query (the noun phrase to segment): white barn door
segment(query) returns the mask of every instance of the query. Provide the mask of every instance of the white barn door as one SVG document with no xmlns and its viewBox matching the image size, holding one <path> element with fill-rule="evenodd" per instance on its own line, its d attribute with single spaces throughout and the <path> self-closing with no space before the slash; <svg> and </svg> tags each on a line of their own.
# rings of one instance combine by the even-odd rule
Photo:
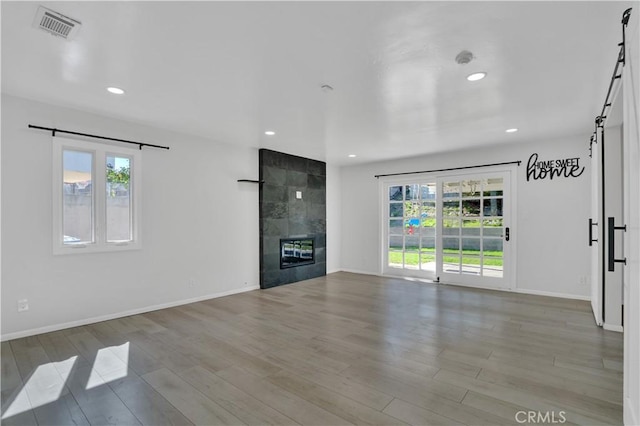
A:
<svg viewBox="0 0 640 426">
<path fill-rule="evenodd" d="M 591 250 L 591 302 L 595 320 L 598 326 L 603 326 L 603 321 L 602 303 L 603 301 L 603 259 L 602 255 L 603 245 L 601 205 L 602 171 L 600 148 L 601 141 L 595 140 L 591 147 L 591 212 L 589 225 L 589 242 Z"/>
<path fill-rule="evenodd" d="M 624 272 L 624 298 L 625 302 L 624 317 L 624 424 L 629 425 L 640 425 L 640 419 L 640 117 L 640 47 L 639 42 L 640 36 L 638 15 L 639 11 L 634 8 L 627 34 L 626 57 L 623 75 L 624 117 L 623 134 L 624 169 L 624 222 L 627 226 L 627 231 L 624 237 L 624 252 L 627 262 Z"/>
</svg>

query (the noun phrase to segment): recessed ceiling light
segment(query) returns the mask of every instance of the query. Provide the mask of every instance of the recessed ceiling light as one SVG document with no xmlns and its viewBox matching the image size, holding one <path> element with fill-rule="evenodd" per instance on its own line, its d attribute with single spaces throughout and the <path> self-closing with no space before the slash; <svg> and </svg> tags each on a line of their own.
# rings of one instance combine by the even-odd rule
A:
<svg viewBox="0 0 640 426">
<path fill-rule="evenodd" d="M 270 131 L 265 131 L 265 135 L 270 136 L 276 135 L 275 134 L 275 132 L 273 131 L 268 130 Z"/>
<path fill-rule="evenodd" d="M 126 92 L 122 89 L 117 87 L 108 87 L 106 90 L 113 94 L 116 94 L 121 95 L 125 93 Z"/>
<path fill-rule="evenodd" d="M 511 128 L 504 131 L 507 133 L 513 133 L 518 131 L 518 129 L 516 128 Z"/>
<path fill-rule="evenodd" d="M 477 72 L 479 73 L 474 73 L 468 76 L 467 75 L 467 80 L 470 81 L 477 81 L 482 79 L 486 77 L 487 73 L 485 72 Z"/>
<path fill-rule="evenodd" d="M 356 154 L 349 154 L 348 157 L 351 158 L 355 158 L 356 156 Z"/>
</svg>

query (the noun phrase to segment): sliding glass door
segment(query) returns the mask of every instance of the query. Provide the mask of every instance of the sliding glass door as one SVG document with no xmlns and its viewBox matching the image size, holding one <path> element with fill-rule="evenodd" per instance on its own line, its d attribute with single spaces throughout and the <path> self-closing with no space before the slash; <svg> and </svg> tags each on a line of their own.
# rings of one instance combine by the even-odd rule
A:
<svg viewBox="0 0 640 426">
<path fill-rule="evenodd" d="M 442 261 L 438 263 L 438 275 L 442 281 L 487 287 L 510 288 L 510 280 L 506 279 L 509 267 L 510 253 L 505 249 L 511 240 L 510 209 L 506 204 L 509 182 L 507 172 L 486 174 L 456 176 L 439 179 L 439 186 L 442 190 L 442 218 L 440 228 Z"/>
<path fill-rule="evenodd" d="M 434 279 L 436 270 L 436 206 L 436 182 L 416 181 L 406 184 L 392 185 L 387 186 L 387 213 L 386 264 L 386 270 L 392 274 L 413 275 Z"/>
<path fill-rule="evenodd" d="M 512 257 L 513 233 L 511 221 L 510 171 L 469 175 L 441 176 L 392 182 L 383 185 L 385 216 L 383 270 L 385 274 L 437 279 L 444 283 L 496 288 L 511 288 L 513 279 Z"/>
</svg>

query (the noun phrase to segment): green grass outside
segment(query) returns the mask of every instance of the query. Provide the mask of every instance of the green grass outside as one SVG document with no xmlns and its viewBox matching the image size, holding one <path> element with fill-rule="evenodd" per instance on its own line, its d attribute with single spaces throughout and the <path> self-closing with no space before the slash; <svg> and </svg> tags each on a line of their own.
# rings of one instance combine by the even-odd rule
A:
<svg viewBox="0 0 640 426">
<path fill-rule="evenodd" d="M 480 228 L 481 224 L 481 219 L 468 219 L 462 216 L 463 222 L 462 228 Z M 484 227 L 487 228 L 502 227 L 502 219 L 483 219 L 485 223 Z M 422 226 L 425 227 L 436 227 L 436 218 L 430 218 L 421 220 Z M 458 221 L 458 218 L 454 217 L 445 217 L 443 218 L 445 221 L 443 225 L 445 228 L 451 227 L 451 219 Z"/>
<path fill-rule="evenodd" d="M 503 266 L 503 251 L 484 251 L 484 265 L 489 266 Z M 462 265 L 480 265 L 480 251 L 476 250 L 462 250 Z M 404 261 L 406 265 L 418 266 L 420 262 L 418 249 L 414 250 L 405 252 L 405 257 Z M 443 251 L 443 263 L 452 263 L 456 264 L 460 261 L 458 256 L 451 256 L 452 253 L 458 255 L 459 250 L 445 249 Z M 427 249 L 422 249 L 422 263 L 435 262 L 435 251 Z M 403 261 L 402 252 L 389 251 L 389 263 L 398 264 L 402 264 Z M 478 256 L 476 257 L 469 257 L 471 256 Z"/>
</svg>

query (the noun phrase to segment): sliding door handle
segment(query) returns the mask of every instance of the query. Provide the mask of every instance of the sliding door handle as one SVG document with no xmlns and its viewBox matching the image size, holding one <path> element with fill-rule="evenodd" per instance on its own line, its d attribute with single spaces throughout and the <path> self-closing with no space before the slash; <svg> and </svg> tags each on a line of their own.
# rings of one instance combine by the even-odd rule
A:
<svg viewBox="0 0 640 426">
<path fill-rule="evenodd" d="M 507 227 L 505 229 L 505 240 L 508 241 L 510 240 L 510 229 L 511 228 Z"/>
<path fill-rule="evenodd" d="M 626 233 L 626 225 L 620 226 L 615 226 L 615 220 L 613 217 L 609 217 L 608 220 L 608 271 L 613 272 L 615 269 L 615 263 L 622 263 L 626 266 L 626 258 L 618 259 L 615 258 L 615 230 L 622 230 Z"/>
<path fill-rule="evenodd" d="M 597 226 L 598 224 L 597 222 L 593 222 L 592 218 L 589 218 L 589 246 L 590 246 L 594 245 L 591 243 L 599 241 L 597 239 L 593 239 L 593 226 Z"/>
</svg>

